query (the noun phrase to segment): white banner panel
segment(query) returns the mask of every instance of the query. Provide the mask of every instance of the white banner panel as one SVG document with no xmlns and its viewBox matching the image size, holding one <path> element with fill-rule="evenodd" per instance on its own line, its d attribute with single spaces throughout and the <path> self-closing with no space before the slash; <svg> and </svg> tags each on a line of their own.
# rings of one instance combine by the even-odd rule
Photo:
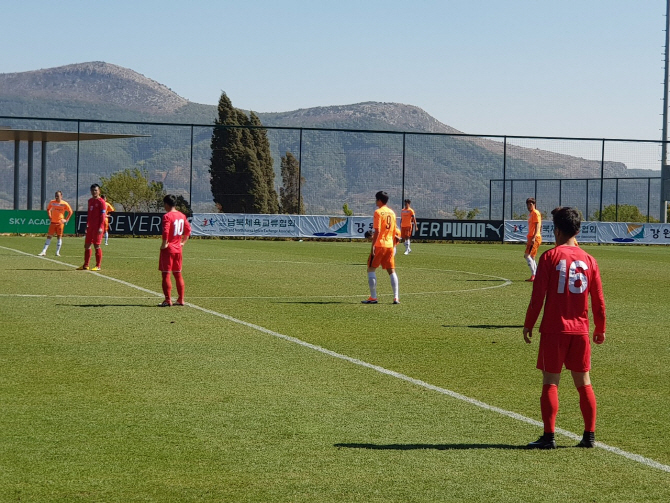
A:
<svg viewBox="0 0 670 503">
<path fill-rule="evenodd" d="M 527 242 L 528 224 L 527 220 L 505 220 L 505 228 L 504 241 L 509 242 Z M 577 237 L 578 242 L 593 243 L 597 243 L 597 226 L 598 222 L 590 222 L 584 221 L 581 226 L 581 230 Z M 555 240 L 553 233 L 553 222 L 551 221 L 543 221 L 541 234 L 543 243 L 553 243 Z"/>
<path fill-rule="evenodd" d="M 290 215 L 245 214 L 205 213 L 194 214 L 191 223 L 193 236 L 246 236 L 250 237 L 327 238 L 363 238 L 365 231 L 372 228 L 372 217 L 363 217 Z"/>
<path fill-rule="evenodd" d="M 638 244 L 670 244 L 670 224 L 653 224 L 610 222 L 582 222 L 581 230 L 577 237 L 579 243 L 615 243 Z M 517 220 L 506 220 L 505 225 L 505 232 L 504 241 L 509 242 L 525 242 L 528 228 L 527 221 Z M 553 222 L 542 223 L 542 237 L 543 243 L 554 243 L 553 228 Z"/>
<path fill-rule="evenodd" d="M 670 244 L 670 224 L 652 224 L 609 222 L 602 222 L 598 224 L 598 238 L 600 243 L 648 244 Z"/>
</svg>

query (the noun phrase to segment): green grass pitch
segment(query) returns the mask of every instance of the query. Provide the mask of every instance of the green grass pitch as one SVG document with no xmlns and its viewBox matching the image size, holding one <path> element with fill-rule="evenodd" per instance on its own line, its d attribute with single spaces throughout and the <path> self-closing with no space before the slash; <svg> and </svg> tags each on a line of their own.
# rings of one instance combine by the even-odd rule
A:
<svg viewBox="0 0 670 503">
<path fill-rule="evenodd" d="M 379 305 L 360 305 L 368 295 L 365 263 L 369 244 L 345 242 L 191 240 L 185 248 L 184 271 L 189 307 L 157 308 L 160 277 L 157 267 L 158 239 L 112 239 L 105 249 L 102 274 L 73 270 L 83 259 L 83 239 L 65 237 L 61 258 L 54 257 L 55 241 L 46 260 L 37 257 L 44 237 L 0 237 L 0 501 L 43 502 L 82 501 L 233 501 L 349 502 L 518 501 L 595 502 L 670 501 L 670 473 L 644 463 L 644 459 L 670 466 L 668 423 L 670 417 L 668 283 L 668 247 L 584 246 L 600 263 L 608 312 L 607 342 L 594 348 L 592 377 L 598 402 L 598 441 L 644 458 L 641 463 L 603 449 L 577 450 L 572 439 L 558 435 L 559 450 L 542 452 L 520 449 L 540 434 L 540 428 L 235 322 L 240 320 L 452 391 L 539 421 L 540 372 L 535 367 L 537 340 L 530 347 L 523 342 L 521 328 L 531 288 L 521 245 L 415 244 L 411 255 L 396 258 L 402 305 L 392 305 L 387 273 L 378 271 Z M 576 391 L 567 373 L 559 389 L 560 405 L 557 426 L 580 435 L 583 428 Z"/>
</svg>

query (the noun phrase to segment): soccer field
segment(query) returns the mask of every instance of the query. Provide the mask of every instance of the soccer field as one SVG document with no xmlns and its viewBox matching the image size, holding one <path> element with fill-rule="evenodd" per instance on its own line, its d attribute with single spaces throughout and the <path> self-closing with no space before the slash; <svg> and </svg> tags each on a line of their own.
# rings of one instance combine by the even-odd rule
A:
<svg viewBox="0 0 670 503">
<path fill-rule="evenodd" d="M 296 501 L 427 502 L 440 501 L 670 501 L 670 446 L 664 432 L 670 413 L 670 336 L 668 332 L 668 247 L 583 246 L 600 262 L 608 314 L 607 342 L 594 348 L 592 378 L 598 402 L 597 440 L 605 445 L 595 449 L 572 448 L 583 429 L 577 393 L 567 373 L 559 389 L 560 407 L 556 424 L 569 435 L 557 435 L 557 451 L 530 451 L 522 448 L 541 433 L 539 402 L 541 375 L 535 368 L 538 337 L 529 347 L 520 335 L 531 287 L 521 245 L 414 244 L 411 256 L 396 256 L 401 305 L 393 305 L 387 273 L 378 270 L 379 305 L 359 304 L 368 294 L 365 266 L 369 243 L 218 240 L 190 240 L 183 251 L 187 307 L 156 308 L 162 298 L 156 239 L 112 239 L 105 249 L 101 273 L 74 270 L 83 260 L 83 239 L 65 238 L 61 257 L 38 257 L 44 237 L 0 237 L 0 501 Z"/>
</svg>

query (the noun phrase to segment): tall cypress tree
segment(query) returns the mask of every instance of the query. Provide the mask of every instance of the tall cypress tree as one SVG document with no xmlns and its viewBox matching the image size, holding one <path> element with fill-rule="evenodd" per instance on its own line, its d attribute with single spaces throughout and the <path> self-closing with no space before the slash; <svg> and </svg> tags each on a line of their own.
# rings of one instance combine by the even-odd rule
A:
<svg viewBox="0 0 670 503">
<path fill-rule="evenodd" d="M 266 129 L 259 128 L 263 125 L 258 116 L 252 111 L 250 115 L 249 125 L 255 126 L 251 131 L 255 144 L 257 157 L 262 170 L 265 182 L 267 186 L 267 213 L 278 213 L 279 209 L 279 205 L 278 196 L 275 187 L 275 179 L 274 164 L 271 153 L 270 145 Z"/>
<path fill-rule="evenodd" d="M 281 212 L 289 214 L 304 214 L 304 205 L 300 193 L 300 183 L 305 180 L 300 178 L 300 166 L 298 160 L 288 151 L 286 155 L 281 157 L 281 173 L 283 186 L 280 188 Z"/>
<path fill-rule="evenodd" d="M 242 110 L 234 108 L 231 101 L 224 92 L 219 99 L 218 116 L 212 136 L 211 144 L 212 152 L 210 168 L 210 177 L 213 199 L 220 211 L 234 213 L 278 213 L 277 195 L 274 186 L 274 175 L 273 164 L 266 130 L 249 127 L 262 125 L 258 117 L 252 113 L 250 120 Z"/>
</svg>

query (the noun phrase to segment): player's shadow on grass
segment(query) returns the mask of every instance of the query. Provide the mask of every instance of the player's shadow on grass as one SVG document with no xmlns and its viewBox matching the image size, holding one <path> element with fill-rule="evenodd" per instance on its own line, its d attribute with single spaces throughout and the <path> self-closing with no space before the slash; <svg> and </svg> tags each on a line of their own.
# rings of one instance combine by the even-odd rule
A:
<svg viewBox="0 0 670 503">
<path fill-rule="evenodd" d="M 56 304 L 60 306 L 70 307 L 93 308 L 118 307 L 136 307 L 153 308 L 158 307 L 154 304 Z"/>
<path fill-rule="evenodd" d="M 481 449 L 527 450 L 527 445 L 495 444 L 469 444 L 465 443 L 455 444 L 382 444 L 360 443 L 337 443 L 333 447 L 343 448 L 377 450 L 397 450 L 401 451 L 412 450 L 458 450 Z"/>
<path fill-rule="evenodd" d="M 442 327 L 447 328 L 462 328 L 485 329 L 502 329 L 509 328 L 520 329 L 524 328 L 523 325 L 506 325 L 484 324 L 478 325 L 442 325 Z"/>
<path fill-rule="evenodd" d="M 284 303 L 289 304 L 294 304 L 315 305 L 339 304 L 348 304 L 351 302 L 337 301 L 277 301 L 274 303 L 278 303 L 280 304 Z"/>
</svg>

